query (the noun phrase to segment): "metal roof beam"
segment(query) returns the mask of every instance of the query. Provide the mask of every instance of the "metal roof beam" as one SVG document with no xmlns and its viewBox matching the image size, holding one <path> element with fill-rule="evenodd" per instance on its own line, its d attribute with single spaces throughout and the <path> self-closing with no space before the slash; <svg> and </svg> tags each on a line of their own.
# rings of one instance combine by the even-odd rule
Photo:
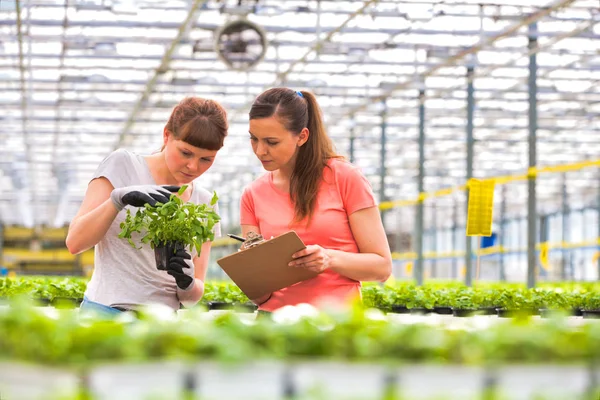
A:
<svg viewBox="0 0 600 400">
<path fill-rule="evenodd" d="M 158 67 L 154 70 L 154 74 L 148 82 L 144 91 L 132 110 L 126 123 L 116 142 L 115 149 L 119 148 L 123 143 L 124 139 L 135 122 L 138 113 L 142 108 L 151 93 L 152 93 L 160 75 L 168 71 L 172 56 L 180 41 L 188 32 L 195 21 L 197 9 L 203 5 L 208 0 L 194 0 L 184 21 L 179 26 L 176 35 L 169 46 L 166 50 Z"/>
</svg>

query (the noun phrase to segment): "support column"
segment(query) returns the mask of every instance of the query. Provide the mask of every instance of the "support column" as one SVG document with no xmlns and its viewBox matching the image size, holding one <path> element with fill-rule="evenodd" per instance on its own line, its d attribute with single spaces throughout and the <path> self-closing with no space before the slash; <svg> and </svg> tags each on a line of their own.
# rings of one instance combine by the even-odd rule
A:
<svg viewBox="0 0 600 400">
<path fill-rule="evenodd" d="M 562 236 L 561 238 L 562 242 L 566 243 L 570 240 L 569 237 L 569 230 L 570 220 L 569 216 L 568 195 L 566 181 L 566 174 L 563 174 L 561 195 L 562 209 L 562 213 L 561 217 L 562 221 Z M 567 273 L 568 259 L 571 251 L 563 247 L 561 255 L 561 280 L 567 280 Z"/>
<path fill-rule="evenodd" d="M 528 178 L 528 214 L 527 218 L 528 222 L 527 233 L 527 288 L 533 288 L 536 284 L 536 224 L 537 217 L 536 196 L 536 176 L 530 174 Z M 536 52 L 531 52 L 529 59 L 529 75 L 528 80 L 529 102 L 529 134 L 528 138 L 529 156 L 529 168 L 537 166 L 537 136 L 536 138 L 538 121 L 537 112 L 537 67 Z M 529 42 L 528 46 L 529 50 L 537 48 L 537 23 L 534 22 L 529 25 Z"/>
<path fill-rule="evenodd" d="M 451 230 L 452 240 L 452 249 L 457 252 L 458 248 L 458 221 L 459 207 L 455 198 L 453 208 L 453 221 Z M 452 279 L 458 279 L 459 274 L 458 273 L 458 258 L 452 255 Z"/>
<path fill-rule="evenodd" d="M 467 122 L 466 126 L 467 146 L 467 150 L 466 181 L 468 182 L 473 176 L 474 141 L 473 128 L 474 104 L 474 84 L 473 86 L 474 69 L 473 65 L 467 68 Z M 468 287 L 472 285 L 473 272 L 472 259 L 472 239 L 468 235 L 466 238 L 465 255 L 465 283 Z M 469 191 L 468 188 L 465 192 L 466 198 L 466 210 L 468 210 L 469 196 Z"/>
<path fill-rule="evenodd" d="M 356 128 L 354 123 L 353 123 L 351 128 L 349 142 L 349 159 L 350 163 L 354 163 L 355 161 L 355 132 Z"/>
<path fill-rule="evenodd" d="M 387 133 L 387 102 L 382 100 L 381 125 L 381 131 L 380 142 L 381 146 L 380 153 L 380 170 L 379 168 L 380 176 L 379 201 L 382 202 L 387 201 L 387 198 L 385 194 L 386 161 Z M 381 218 L 385 229 L 386 224 L 385 221 L 385 213 L 382 209 L 381 214 Z"/>
<path fill-rule="evenodd" d="M 431 209 L 432 214 L 431 225 L 430 233 L 431 247 L 431 251 L 436 254 L 438 249 L 437 246 L 438 233 L 437 224 L 437 209 L 435 204 L 432 204 Z M 437 258 L 431 258 L 431 278 L 438 278 L 437 273 Z"/>
<path fill-rule="evenodd" d="M 600 282 L 600 169 L 598 175 L 597 199 L 597 236 L 596 238 L 597 244 L 596 248 L 598 253 L 597 262 L 598 279 Z"/>
<path fill-rule="evenodd" d="M 506 186 L 504 185 L 502 186 L 501 195 L 500 222 L 499 231 L 499 237 L 498 244 L 500 248 L 499 255 L 499 277 L 500 281 L 506 281 L 506 273 L 504 259 L 505 232 L 506 210 Z"/>
<path fill-rule="evenodd" d="M 424 206 L 423 201 L 420 197 L 417 206 L 417 214 L 415 228 L 415 251 L 417 255 L 415 262 L 414 275 L 416 282 L 419 286 L 423 284 L 424 269 L 423 250 L 423 234 L 424 212 Z M 424 89 L 420 89 L 419 94 L 419 140 L 418 138 L 419 156 L 418 187 L 419 197 L 424 191 L 424 180 L 425 172 L 424 170 L 425 154 L 424 148 L 425 144 L 425 109 L 424 105 L 425 97 L 425 93 Z"/>
</svg>

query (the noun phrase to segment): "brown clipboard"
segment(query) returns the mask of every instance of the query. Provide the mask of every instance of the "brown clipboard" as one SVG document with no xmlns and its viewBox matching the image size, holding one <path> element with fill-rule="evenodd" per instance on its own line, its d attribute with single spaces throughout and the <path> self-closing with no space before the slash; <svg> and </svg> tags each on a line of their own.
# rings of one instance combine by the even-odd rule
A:
<svg viewBox="0 0 600 400">
<path fill-rule="evenodd" d="M 317 273 L 296 267 L 291 267 L 287 264 L 292 260 L 292 255 L 306 247 L 295 231 L 290 231 L 281 235 L 263 242 L 255 246 L 218 259 L 217 262 L 224 271 L 250 299 L 256 299 L 299 282 L 315 277 Z"/>
</svg>

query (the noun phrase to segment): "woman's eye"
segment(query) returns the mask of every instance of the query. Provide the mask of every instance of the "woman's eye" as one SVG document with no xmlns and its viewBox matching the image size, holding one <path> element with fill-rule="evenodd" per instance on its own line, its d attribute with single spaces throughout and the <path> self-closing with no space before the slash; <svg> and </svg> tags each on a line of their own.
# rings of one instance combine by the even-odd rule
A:
<svg viewBox="0 0 600 400">
<path fill-rule="evenodd" d="M 191 153 L 182 151 L 181 153 L 185 156 L 188 157 L 192 155 Z"/>
<path fill-rule="evenodd" d="M 275 142 L 267 141 L 267 144 L 272 146 L 278 144 L 278 142 Z"/>
<path fill-rule="evenodd" d="M 251 136 L 249 137 L 251 141 L 255 141 L 258 139 L 255 137 Z"/>
</svg>

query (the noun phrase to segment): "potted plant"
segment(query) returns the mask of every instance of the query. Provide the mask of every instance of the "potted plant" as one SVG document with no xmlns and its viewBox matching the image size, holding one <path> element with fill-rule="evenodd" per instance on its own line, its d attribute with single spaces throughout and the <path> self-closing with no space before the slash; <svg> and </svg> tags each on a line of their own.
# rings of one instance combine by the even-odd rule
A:
<svg viewBox="0 0 600 400">
<path fill-rule="evenodd" d="M 581 299 L 583 318 L 600 318 L 600 294 L 596 291 L 591 291 L 582 295 L 582 301 Z"/>
<path fill-rule="evenodd" d="M 470 289 L 463 289 L 458 291 L 452 296 L 450 300 L 450 304 L 452 308 L 452 314 L 457 317 L 466 317 L 474 315 L 484 313 L 481 311 L 479 311 L 479 303 L 477 300 L 478 294 L 474 290 Z"/>
<path fill-rule="evenodd" d="M 409 312 L 408 304 L 412 302 L 416 294 L 416 290 L 414 286 L 405 286 L 404 285 L 394 288 L 389 287 L 389 295 L 390 311 L 393 313 L 397 313 L 401 314 Z"/>
<path fill-rule="evenodd" d="M 186 248 L 191 249 L 195 248 L 200 255 L 202 243 L 214 239 L 213 227 L 220 219 L 219 215 L 213 210 L 218 198 L 215 192 L 209 205 L 205 204 L 184 203 L 179 196 L 186 190 L 187 185 L 183 185 L 176 195 L 172 194 L 168 202 L 164 204 L 158 203 L 153 207 L 147 204 L 143 208 L 139 208 L 133 215 L 128 208 L 126 219 L 121 224 L 120 238 L 127 239 L 134 248 L 138 248 L 132 239 L 132 233 L 136 232 L 141 234 L 140 241 L 144 244 L 149 244 L 155 253 L 156 264 L 158 269 L 165 270 L 171 257 L 177 250 Z"/>
<path fill-rule="evenodd" d="M 410 311 L 411 314 L 428 314 L 433 312 L 433 308 L 435 304 L 436 297 L 429 288 L 418 288 L 415 290 L 415 294 L 413 298 L 407 302 L 406 306 Z"/>
</svg>

